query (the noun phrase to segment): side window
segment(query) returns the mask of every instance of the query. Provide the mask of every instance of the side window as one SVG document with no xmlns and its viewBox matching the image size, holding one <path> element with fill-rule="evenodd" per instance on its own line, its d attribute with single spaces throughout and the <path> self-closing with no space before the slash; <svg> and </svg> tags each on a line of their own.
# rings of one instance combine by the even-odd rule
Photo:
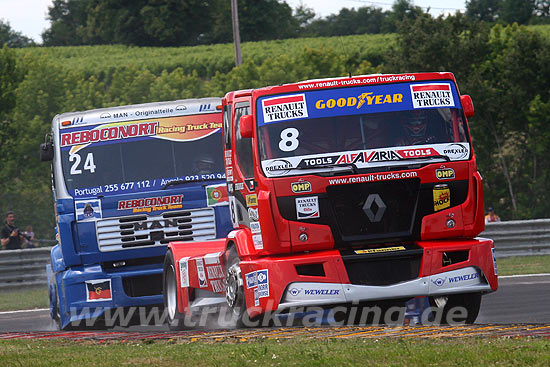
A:
<svg viewBox="0 0 550 367">
<path fill-rule="evenodd" d="M 227 105 L 224 107 L 223 116 L 223 121 L 224 141 L 224 150 L 228 150 L 231 149 L 231 105 Z"/>
<path fill-rule="evenodd" d="M 249 104 L 243 104 L 239 107 L 238 103 L 235 107 L 235 143 L 236 157 L 241 171 L 245 177 L 243 178 L 253 178 L 254 174 L 253 158 L 252 149 L 252 138 L 242 138 L 240 130 L 240 118 L 244 115 L 250 114 L 250 108 Z"/>
</svg>

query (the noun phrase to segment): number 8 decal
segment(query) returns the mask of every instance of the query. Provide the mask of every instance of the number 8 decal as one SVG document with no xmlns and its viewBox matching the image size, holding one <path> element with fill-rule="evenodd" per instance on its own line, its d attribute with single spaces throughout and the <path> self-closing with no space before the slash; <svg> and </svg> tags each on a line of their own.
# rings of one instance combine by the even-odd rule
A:
<svg viewBox="0 0 550 367">
<path fill-rule="evenodd" d="M 299 144 L 298 137 L 300 132 L 295 128 L 287 128 L 282 130 L 280 135 L 281 139 L 279 143 L 279 147 L 281 151 L 289 152 L 294 150 L 298 148 Z"/>
</svg>

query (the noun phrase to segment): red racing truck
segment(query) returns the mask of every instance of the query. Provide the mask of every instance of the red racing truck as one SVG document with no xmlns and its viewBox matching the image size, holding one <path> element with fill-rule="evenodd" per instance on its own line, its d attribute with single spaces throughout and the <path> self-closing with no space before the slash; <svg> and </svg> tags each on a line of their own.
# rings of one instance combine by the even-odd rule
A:
<svg viewBox="0 0 550 367">
<path fill-rule="evenodd" d="M 499 284 L 492 240 L 475 237 L 485 229 L 482 179 L 477 169 L 466 118 L 474 114 L 471 97 L 459 94 L 453 73 L 417 73 L 393 75 L 373 75 L 316 80 L 228 93 L 223 100 L 223 123 L 225 166 L 233 230 L 225 239 L 191 243 L 170 242 L 164 269 L 164 296 L 169 321 L 173 325 L 193 311 L 208 305 L 227 305 L 238 320 L 308 306 L 354 305 L 373 302 L 403 301 L 425 296 L 446 315 L 456 306 L 463 307 L 462 321 L 473 324 L 478 314 L 482 295 L 496 290 Z"/>
</svg>

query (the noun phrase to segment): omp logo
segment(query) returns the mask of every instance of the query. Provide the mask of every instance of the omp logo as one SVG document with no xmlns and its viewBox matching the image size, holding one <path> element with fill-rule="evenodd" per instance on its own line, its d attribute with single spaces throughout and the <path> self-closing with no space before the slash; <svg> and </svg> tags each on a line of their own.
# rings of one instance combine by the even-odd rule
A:
<svg viewBox="0 0 550 367">
<path fill-rule="evenodd" d="M 378 194 L 370 194 L 367 198 L 362 208 L 365 213 L 369 219 L 373 223 L 380 222 L 382 218 L 387 207 Z M 377 205 L 373 209 L 373 204 Z M 376 213 L 372 210 L 375 209 Z"/>
<path fill-rule="evenodd" d="M 177 219 L 173 219 L 175 220 L 165 220 L 161 221 L 155 220 L 150 222 L 144 221 L 146 222 L 140 222 L 134 223 L 134 230 L 138 231 L 139 230 L 146 230 L 159 229 L 173 227 L 178 227 Z"/>
<path fill-rule="evenodd" d="M 455 178 L 455 171 L 451 168 L 447 168 L 443 169 L 437 169 L 435 170 L 436 178 L 440 180 L 444 180 L 453 179 Z"/>
<path fill-rule="evenodd" d="M 301 181 L 299 182 L 295 182 L 291 184 L 291 188 L 292 192 L 297 193 L 311 192 L 312 191 L 312 187 L 310 182 L 306 181 Z"/>
</svg>

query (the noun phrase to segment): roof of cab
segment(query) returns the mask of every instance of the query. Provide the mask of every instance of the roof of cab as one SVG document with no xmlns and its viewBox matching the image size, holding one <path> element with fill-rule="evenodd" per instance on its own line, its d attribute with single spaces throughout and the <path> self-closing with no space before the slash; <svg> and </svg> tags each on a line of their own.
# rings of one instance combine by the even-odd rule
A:
<svg viewBox="0 0 550 367">
<path fill-rule="evenodd" d="M 215 97 L 210 98 L 192 99 L 185 99 L 161 102 L 157 102 L 96 109 L 59 114 L 54 117 L 54 123 L 58 122 L 62 128 L 72 127 L 76 125 L 99 124 L 147 119 L 187 115 L 191 115 L 221 112 L 217 108 L 221 103 L 221 98 Z M 62 122 L 71 122 L 61 126 Z"/>
<path fill-rule="evenodd" d="M 305 92 L 309 90 L 327 89 L 338 87 L 347 87 L 405 82 L 417 81 L 440 80 L 449 79 L 455 81 L 454 75 L 449 72 L 426 72 L 424 73 L 386 74 L 374 74 L 344 77 L 338 77 L 306 80 L 294 83 L 290 83 L 273 86 L 268 86 L 252 90 L 243 90 L 230 92 L 226 94 L 225 99 L 230 100 L 244 92 L 251 93 L 255 98 L 264 95 L 296 92 L 298 91 Z"/>
</svg>

